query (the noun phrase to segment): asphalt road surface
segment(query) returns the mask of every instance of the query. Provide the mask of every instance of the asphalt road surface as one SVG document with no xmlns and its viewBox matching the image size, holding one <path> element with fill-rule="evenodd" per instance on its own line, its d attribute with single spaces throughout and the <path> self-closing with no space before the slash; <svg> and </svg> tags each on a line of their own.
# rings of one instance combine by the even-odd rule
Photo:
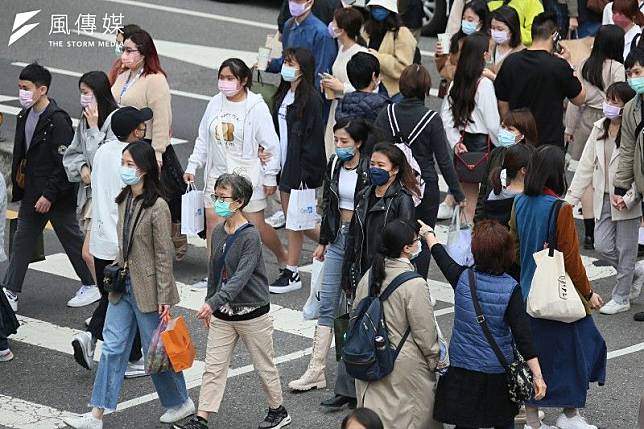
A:
<svg viewBox="0 0 644 429">
<path fill-rule="evenodd" d="M 172 90 L 174 144 L 181 162 L 185 165 L 197 133 L 197 127 L 208 100 L 216 92 L 216 69 L 223 59 L 234 55 L 252 61 L 257 48 L 275 29 L 278 0 L 253 0 L 224 3 L 207 0 L 3 0 L 0 18 L 0 110 L 6 116 L 0 134 L 12 142 L 18 105 L 17 96 L 17 75 L 23 64 L 36 60 L 49 67 L 54 75 L 50 95 L 76 119 L 79 115 L 77 80 L 82 73 L 92 70 L 107 70 L 114 59 L 113 47 L 104 45 L 103 24 L 114 23 L 113 16 L 123 15 L 122 23 L 137 23 L 154 35 Z M 86 412 L 94 375 L 74 363 L 70 341 L 75 331 L 83 329 L 83 320 L 91 315 L 92 306 L 79 309 L 66 308 L 65 303 L 77 290 L 79 283 L 53 231 L 47 230 L 45 234 L 46 261 L 31 265 L 20 300 L 20 317 L 24 325 L 10 343 L 16 357 L 13 362 L 0 364 L 0 428 L 63 428 L 61 415 Z M 638 400 L 644 390 L 644 324 L 633 322 L 632 313 L 644 310 L 644 298 L 634 301 L 631 312 L 613 316 L 594 316 L 608 344 L 609 356 L 607 383 L 604 387 L 591 386 L 585 415 L 590 422 L 605 428 L 636 428 Z M 308 296 L 310 274 L 303 272 L 303 290 L 280 296 L 272 296 L 272 312 L 275 323 L 274 344 L 284 392 L 284 403 L 293 418 L 292 428 L 338 428 L 346 411 L 328 413 L 319 408 L 318 403 L 332 394 L 332 389 L 299 394 L 290 393 L 285 385 L 304 371 L 308 362 L 314 323 L 302 321 L 301 309 Z M 226 393 L 219 414 L 211 418 L 211 428 L 254 428 L 265 415 L 267 405 L 247 353 L 240 343 L 232 361 Z M 204 241 L 193 239 L 186 260 L 175 264 L 175 275 L 181 289 L 182 301 L 174 312 L 183 315 L 189 323 L 200 361 L 204 360 L 206 333 L 195 317 L 195 310 L 203 301 L 203 292 L 194 292 L 187 286 L 205 276 L 207 260 Z M 149 378 L 125 381 L 118 411 L 106 418 L 106 428 L 156 428 L 162 411 Z M 430 274 L 432 292 L 438 300 L 436 308 L 439 324 L 446 335 L 450 334 L 453 321 L 453 293 L 434 266 Z M 584 252 L 586 267 L 593 281 L 593 288 L 608 300 L 615 278 L 615 271 L 596 262 L 594 252 Z M 39 24 L 8 47 L 16 13 L 39 11 L 16 28 L 16 33 L 29 24 Z M 201 377 L 201 361 L 186 374 L 191 396 L 197 402 Z M 438 82 L 430 53 L 435 40 L 422 38 L 423 60 L 432 73 L 435 88 Z M 271 279 L 278 273 L 273 255 L 267 250 L 264 254 Z M 314 243 L 307 241 L 301 263 L 308 270 Z M 329 353 L 327 376 L 331 387 L 335 376 L 334 353 Z M 94 15 L 96 28 L 92 35 L 73 32 L 91 21 Z M 546 421 L 553 424 L 559 410 L 548 410 Z M 439 101 L 432 97 L 428 104 L 437 109 Z M 69 33 L 61 33 L 66 18 Z M 7 269 L 7 263 L 0 265 L 0 275 Z M 446 226 L 439 228 L 442 237 L 446 236 Z"/>
</svg>

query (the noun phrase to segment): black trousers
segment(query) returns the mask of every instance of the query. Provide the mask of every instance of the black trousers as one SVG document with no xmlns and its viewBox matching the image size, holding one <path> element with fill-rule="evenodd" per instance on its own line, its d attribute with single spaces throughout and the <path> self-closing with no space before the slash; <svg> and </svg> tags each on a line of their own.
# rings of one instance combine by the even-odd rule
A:
<svg viewBox="0 0 644 429">
<path fill-rule="evenodd" d="M 96 279 L 101 295 L 101 299 L 92 316 L 88 329 L 93 337 L 103 341 L 103 330 L 109 303 L 108 298 L 108 293 L 105 291 L 103 283 L 104 277 L 104 269 L 114 261 L 100 259 L 95 257 L 94 259 Z M 140 335 L 137 329 L 129 360 L 131 362 L 136 362 L 142 358 L 142 348 Z"/>
<path fill-rule="evenodd" d="M 428 225 L 433 228 L 435 227 L 439 205 L 440 205 L 440 194 L 438 182 L 426 182 L 424 195 L 420 205 L 416 207 L 416 218 L 421 220 Z M 422 239 L 421 244 L 422 248 L 419 256 L 414 261 L 418 273 L 419 273 L 426 278 L 428 273 L 431 257 L 431 253 L 425 241 Z"/>
</svg>

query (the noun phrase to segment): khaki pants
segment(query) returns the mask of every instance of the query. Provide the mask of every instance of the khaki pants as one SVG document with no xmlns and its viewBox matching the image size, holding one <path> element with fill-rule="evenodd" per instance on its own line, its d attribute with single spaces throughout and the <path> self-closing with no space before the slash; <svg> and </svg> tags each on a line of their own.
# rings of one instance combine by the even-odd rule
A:
<svg viewBox="0 0 644 429">
<path fill-rule="evenodd" d="M 278 371 L 273 361 L 274 356 L 273 341 L 273 322 L 270 315 L 266 314 L 260 317 L 246 321 L 225 321 L 212 317 L 210 323 L 207 344 L 205 366 L 199 400 L 199 411 L 217 412 L 222 401 L 227 379 L 230 361 L 237 342 L 241 338 L 248 351 L 263 388 L 268 398 L 269 407 L 274 409 L 282 405 L 282 395 L 281 384 Z"/>
</svg>

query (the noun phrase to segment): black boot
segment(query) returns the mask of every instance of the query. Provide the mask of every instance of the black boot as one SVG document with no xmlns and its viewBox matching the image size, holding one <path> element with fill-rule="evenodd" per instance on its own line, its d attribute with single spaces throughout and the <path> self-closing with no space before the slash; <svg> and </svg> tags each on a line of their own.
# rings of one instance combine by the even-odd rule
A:
<svg viewBox="0 0 644 429">
<path fill-rule="evenodd" d="M 341 395 L 335 395 L 335 396 L 320 403 L 321 406 L 336 409 L 341 409 L 346 403 L 350 409 L 355 409 L 357 403 L 357 399 Z"/>
<path fill-rule="evenodd" d="M 594 250 L 594 234 L 595 222 L 594 217 L 590 219 L 584 219 L 585 233 L 584 248 L 587 250 Z"/>
</svg>

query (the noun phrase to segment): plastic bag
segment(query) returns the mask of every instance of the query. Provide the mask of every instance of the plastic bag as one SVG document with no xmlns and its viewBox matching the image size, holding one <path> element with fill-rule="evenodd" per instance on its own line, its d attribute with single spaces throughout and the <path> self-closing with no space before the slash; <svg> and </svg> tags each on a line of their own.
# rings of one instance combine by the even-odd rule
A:
<svg viewBox="0 0 644 429">
<path fill-rule="evenodd" d="M 190 333 L 183 317 L 180 316 L 169 321 L 165 329 L 161 334 L 161 338 L 165 347 L 166 352 L 172 367 L 176 373 L 189 368 L 193 365 L 196 353 Z"/>
<path fill-rule="evenodd" d="M 170 361 L 164 347 L 161 335 L 167 327 L 167 323 L 165 320 L 161 320 L 154 332 L 148 348 L 148 352 L 145 358 L 145 371 L 149 374 L 154 374 L 163 372 L 172 369 Z"/>
<path fill-rule="evenodd" d="M 286 216 L 286 229 L 294 231 L 310 230 L 315 228 L 317 219 L 315 189 L 292 189 L 289 199 L 289 204 Z"/>
<path fill-rule="evenodd" d="M 472 228 L 465 218 L 464 214 L 461 216 L 461 207 L 456 205 L 449 229 L 446 250 L 450 257 L 457 263 L 462 266 L 472 266 L 474 262 L 473 256 L 471 250 Z"/>
<path fill-rule="evenodd" d="M 319 293 L 321 286 L 323 275 L 324 262 L 313 259 L 312 271 L 309 297 L 304 305 L 302 312 L 304 320 L 313 320 L 318 319 L 320 307 L 320 298 Z"/>
<path fill-rule="evenodd" d="M 196 190 L 194 184 L 192 183 L 188 185 L 187 192 L 182 195 L 181 200 L 181 233 L 189 235 L 197 235 L 204 230 L 204 203 L 203 192 Z"/>
</svg>

